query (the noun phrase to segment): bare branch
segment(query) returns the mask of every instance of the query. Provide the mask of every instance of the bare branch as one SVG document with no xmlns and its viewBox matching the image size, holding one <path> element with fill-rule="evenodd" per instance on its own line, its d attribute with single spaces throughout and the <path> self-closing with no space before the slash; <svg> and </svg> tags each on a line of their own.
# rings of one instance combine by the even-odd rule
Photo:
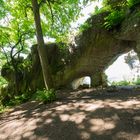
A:
<svg viewBox="0 0 140 140">
<path fill-rule="evenodd" d="M 22 42 L 22 40 L 20 43 L 21 49 L 16 52 L 13 56 L 14 57 L 18 54 L 23 50 L 24 46 Z"/>
<path fill-rule="evenodd" d="M 22 44 L 25 44 L 21 41 L 24 41 L 22 39 L 24 35 L 28 34 L 29 33 L 24 33 L 20 35 L 19 38 L 18 42 L 11 48 L 14 48 L 18 45 L 20 44 L 21 45 L 21 49 L 14 54 L 12 54 L 13 59 L 18 53 L 20 53 L 23 49 L 24 45 Z M 12 51 L 12 53 L 13 53 L 13 52 Z"/>
</svg>

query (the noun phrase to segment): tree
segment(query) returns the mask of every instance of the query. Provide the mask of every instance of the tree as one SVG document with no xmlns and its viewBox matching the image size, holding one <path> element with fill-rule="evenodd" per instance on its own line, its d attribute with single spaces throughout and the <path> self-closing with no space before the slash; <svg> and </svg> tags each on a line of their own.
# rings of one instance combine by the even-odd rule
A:
<svg viewBox="0 0 140 140">
<path fill-rule="evenodd" d="M 6 5 L 7 14 L 3 14 L 3 19 L 8 17 L 9 21 L 5 29 L 6 33 L 8 30 L 8 39 L 10 36 L 10 42 L 14 47 L 15 45 L 14 49 L 18 50 L 20 43 L 16 45 L 21 35 L 25 40 L 24 42 L 29 39 L 33 39 L 34 37 L 35 30 L 33 22 L 35 21 L 36 33 L 37 36 L 38 50 L 39 55 L 43 73 L 46 89 L 54 88 L 53 87 L 53 80 L 51 72 L 51 69 L 48 63 L 48 59 L 46 55 L 44 50 L 45 48 L 44 36 L 55 38 L 56 41 L 62 41 L 66 37 L 68 33 L 68 29 L 70 28 L 70 23 L 78 18 L 79 15 L 83 5 L 85 5 L 91 0 L 82 0 L 84 1 L 78 0 L 66 0 L 68 1 L 62 0 L 57 1 L 53 0 L 31 0 L 33 1 L 28 0 L 24 1 L 25 0 L 6 0 L 2 2 Z M 0 45 L 5 47 L 9 46 L 9 43 L 7 41 Z M 1 26 L 2 30 L 3 32 L 3 26 Z M 33 15 L 32 17 L 32 10 L 33 12 L 34 17 Z"/>
<path fill-rule="evenodd" d="M 53 87 L 53 83 L 51 75 L 50 67 L 49 66 L 47 57 L 45 51 L 45 44 L 44 42 L 42 30 L 40 18 L 39 5 L 37 0 L 32 0 L 32 5 L 33 9 L 34 17 L 36 28 L 36 33 L 38 45 L 38 51 L 40 59 L 40 61 L 42 68 L 43 75 L 45 86 L 47 90 Z"/>
<path fill-rule="evenodd" d="M 60 5 L 64 2 L 62 1 L 57 2 L 55 1 L 42 1 L 41 0 L 40 5 L 37 0 L 32 0 L 32 4 L 34 16 L 35 23 L 36 27 L 36 31 L 38 46 L 38 51 L 39 55 L 42 68 L 43 76 L 45 84 L 45 86 L 47 90 L 53 87 L 53 80 L 51 76 L 52 76 L 50 67 L 49 66 L 47 57 L 45 51 L 45 45 L 43 37 L 42 29 L 41 25 L 40 12 L 40 6 L 42 2 L 45 3 L 49 2 L 48 3 L 51 13 L 52 19 L 51 19 L 53 23 L 54 18 L 53 20 L 54 17 L 53 12 L 51 5 L 53 3 L 58 3 L 58 6 L 60 3 Z M 71 2 L 71 0 L 69 4 L 73 4 Z M 76 4 L 77 3 L 79 1 L 75 1 Z M 73 14 L 72 11 L 71 14 Z"/>
</svg>

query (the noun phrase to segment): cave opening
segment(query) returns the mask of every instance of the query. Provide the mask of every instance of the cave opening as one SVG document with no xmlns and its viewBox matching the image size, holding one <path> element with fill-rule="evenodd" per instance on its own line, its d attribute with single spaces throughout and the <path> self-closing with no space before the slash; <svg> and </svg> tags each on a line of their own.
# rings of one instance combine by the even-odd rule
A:
<svg viewBox="0 0 140 140">
<path fill-rule="evenodd" d="M 90 88 L 91 86 L 91 80 L 90 76 L 83 76 L 85 77 L 81 77 L 77 79 L 73 80 L 71 85 L 72 87 L 72 89 L 85 88 Z"/>
<path fill-rule="evenodd" d="M 116 59 L 105 71 L 105 73 L 107 76 L 108 85 L 120 85 L 124 86 L 133 85 L 139 85 L 140 83 L 140 62 L 136 52 L 133 50 L 130 51 L 130 52 L 123 54 Z"/>
</svg>

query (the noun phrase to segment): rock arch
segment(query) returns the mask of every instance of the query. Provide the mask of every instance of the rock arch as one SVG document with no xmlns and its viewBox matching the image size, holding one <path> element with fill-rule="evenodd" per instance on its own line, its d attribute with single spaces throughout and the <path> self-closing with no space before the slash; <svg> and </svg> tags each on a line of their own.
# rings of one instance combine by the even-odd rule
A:
<svg viewBox="0 0 140 140">
<path fill-rule="evenodd" d="M 75 79 L 89 75 L 92 80 L 92 86 L 97 86 L 103 84 L 103 80 L 102 75 L 105 69 L 110 65 L 122 54 L 128 52 L 133 49 L 138 53 L 140 59 L 140 28 L 139 22 L 140 24 L 140 18 L 136 17 L 138 10 L 136 9 L 135 11 L 131 12 L 129 16 L 122 23 L 119 29 L 110 30 L 110 31 L 106 30 L 103 26 L 105 17 L 106 17 L 107 13 L 103 13 L 93 16 L 87 21 L 90 25 L 90 27 L 84 30 L 81 34 L 76 37 L 76 42 L 77 46 L 73 46 L 73 53 L 71 53 L 66 49 L 64 54 L 60 50 L 58 46 L 60 45 L 64 45 L 63 43 L 59 44 L 47 44 L 51 47 L 45 47 L 50 50 L 45 52 L 49 52 L 48 57 L 50 65 L 53 71 L 53 76 L 55 88 L 66 87 Z M 43 88 L 44 86 L 43 81 L 40 64 L 37 52 L 34 46 L 30 55 L 32 62 L 32 67 L 30 72 L 31 76 L 30 77 L 30 81 L 29 85 L 32 90 L 36 90 L 38 88 Z M 54 67 L 54 63 L 55 65 L 57 67 Z"/>
<path fill-rule="evenodd" d="M 133 49 L 137 50 L 136 49 L 137 44 L 135 40 L 130 40 L 118 39 L 115 34 L 111 31 L 104 30 L 103 26 L 105 14 L 104 12 L 103 14 L 97 15 L 89 19 L 91 26 L 80 35 L 77 40 L 77 51 L 75 57 L 72 59 L 71 64 L 66 66 L 64 71 L 59 73 L 58 73 L 57 77 L 59 80 L 58 85 L 63 85 L 67 84 L 73 80 L 74 79 L 88 75 L 90 75 L 92 79 L 92 84 L 93 86 L 97 86 L 103 83 L 102 78 L 102 74 L 106 68 L 110 65 L 122 54 L 128 52 Z"/>
</svg>

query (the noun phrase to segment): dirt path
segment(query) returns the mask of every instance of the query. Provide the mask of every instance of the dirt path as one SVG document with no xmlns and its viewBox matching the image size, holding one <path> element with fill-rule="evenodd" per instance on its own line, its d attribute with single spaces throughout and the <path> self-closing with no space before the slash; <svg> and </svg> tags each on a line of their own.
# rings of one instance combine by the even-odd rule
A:
<svg viewBox="0 0 140 140">
<path fill-rule="evenodd" d="M 43 105 L 36 102 L 29 102 L 18 107 L 17 107 L 12 111 L 6 114 L 0 116 L 0 140 L 140 140 L 140 91 L 125 90 L 121 90 L 116 92 L 94 91 L 92 88 L 87 90 L 76 91 L 74 92 L 64 91 L 60 94 L 58 94 L 59 99 L 58 101 L 48 105 Z"/>
</svg>

